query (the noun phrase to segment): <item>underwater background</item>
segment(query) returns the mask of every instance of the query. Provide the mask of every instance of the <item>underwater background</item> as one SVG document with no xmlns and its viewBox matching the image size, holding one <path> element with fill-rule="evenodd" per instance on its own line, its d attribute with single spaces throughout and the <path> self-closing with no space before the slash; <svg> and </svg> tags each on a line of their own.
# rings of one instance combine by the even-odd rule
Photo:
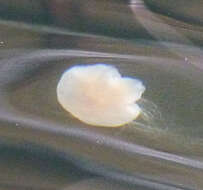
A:
<svg viewBox="0 0 203 190">
<path fill-rule="evenodd" d="M 203 48 L 203 1 L 195 0 L 102 0 L 0 0 L 0 190 L 137 190 L 203 190 Z M 144 114 L 135 121 L 120 128 L 106 128 L 90 126 L 79 121 L 63 110 L 57 101 L 56 92 L 56 87 L 63 72 L 69 67 L 79 64 L 94 64 L 104 63 L 116 66 L 122 75 L 140 78 L 147 89 L 140 104 Z"/>
</svg>

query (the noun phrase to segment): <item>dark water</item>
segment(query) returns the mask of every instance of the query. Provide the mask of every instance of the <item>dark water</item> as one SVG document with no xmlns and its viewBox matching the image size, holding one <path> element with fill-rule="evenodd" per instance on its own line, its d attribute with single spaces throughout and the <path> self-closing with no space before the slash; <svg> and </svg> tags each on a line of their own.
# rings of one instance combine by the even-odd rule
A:
<svg viewBox="0 0 203 190">
<path fill-rule="evenodd" d="M 203 42 L 202 13 L 203 3 L 198 0 L 191 1 L 181 0 L 177 2 L 173 0 L 163 2 L 158 0 L 144 1 L 138 0 L 130 1 L 118 0 L 60 1 L 34 1 L 24 0 L 20 1 L 0 1 L 0 170 L 0 190 L 8 189 L 58 190 L 128 190 L 203 189 L 203 165 L 203 57 L 202 46 Z M 87 125 L 82 123 L 65 112 L 58 103 L 56 97 L 56 86 L 63 72 L 72 65 L 81 64 L 93 64 L 97 62 L 111 64 L 117 67 L 123 75 L 137 77 L 142 80 L 146 88 L 143 99 L 139 103 L 143 110 L 143 114 L 136 121 L 121 128 L 99 128 Z"/>
</svg>

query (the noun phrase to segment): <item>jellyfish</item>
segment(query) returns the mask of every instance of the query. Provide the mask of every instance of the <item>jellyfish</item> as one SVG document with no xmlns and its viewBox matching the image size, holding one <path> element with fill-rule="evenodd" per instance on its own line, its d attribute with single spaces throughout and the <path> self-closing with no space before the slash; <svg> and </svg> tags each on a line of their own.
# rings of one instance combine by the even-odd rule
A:
<svg viewBox="0 0 203 190">
<path fill-rule="evenodd" d="M 132 78 L 123 76 L 119 73 L 118 69 L 111 65 L 105 64 L 92 64 L 90 65 L 77 65 L 70 68 L 64 72 L 61 78 L 58 83 L 57 88 L 57 97 L 58 101 L 63 108 L 72 115 L 76 118 L 85 123 L 91 125 L 95 126 L 110 127 L 119 127 L 131 122 L 137 118 L 141 114 L 141 109 L 137 102 L 139 100 L 140 100 L 145 90 L 145 86 L 143 85 L 142 81 L 136 78 Z"/>
</svg>

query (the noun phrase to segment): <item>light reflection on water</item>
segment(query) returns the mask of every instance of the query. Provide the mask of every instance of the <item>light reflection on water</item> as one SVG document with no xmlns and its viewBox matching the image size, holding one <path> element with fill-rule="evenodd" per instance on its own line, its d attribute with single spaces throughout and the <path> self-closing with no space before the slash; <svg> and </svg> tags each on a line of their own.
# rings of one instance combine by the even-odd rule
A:
<svg viewBox="0 0 203 190">
<path fill-rule="evenodd" d="M 0 113 L 1 131 L 0 135 L 2 140 L 0 147 L 1 154 L 0 167 L 3 172 L 0 176 L 3 188 L 11 189 L 18 186 L 25 189 L 62 189 L 71 190 L 83 187 L 86 190 L 94 189 L 97 185 L 101 189 L 136 189 L 201 189 L 203 185 L 202 181 L 203 173 L 203 144 L 202 140 L 203 128 L 203 100 L 202 51 L 201 47 L 202 39 L 201 25 L 191 28 L 192 24 L 177 19 L 154 13 L 140 1 L 133 4 L 117 3 L 107 4 L 124 10 L 129 10 L 131 14 L 120 12 L 116 9 L 111 10 L 126 21 L 126 34 L 125 36 L 117 25 L 117 19 L 110 12 L 111 8 L 104 10 L 113 24 L 112 30 L 117 30 L 117 34 L 105 32 L 108 25 L 106 17 L 90 8 L 85 17 L 93 15 L 98 22 L 97 28 L 103 18 L 107 23 L 103 25 L 103 30 L 87 31 L 76 27 L 77 32 L 70 32 L 69 28 L 59 28 L 60 22 L 54 26 L 27 24 L 22 22 L 0 20 L 0 24 L 2 37 L 4 41 L 0 51 L 1 62 L 0 69 L 0 97 L 1 104 Z M 108 63 L 117 66 L 123 75 L 141 78 L 146 87 L 144 98 L 140 103 L 144 111 L 149 117 L 141 117 L 133 123 L 118 129 L 95 128 L 86 125 L 73 118 L 62 109 L 56 100 L 56 86 L 62 73 L 69 67 L 76 64 L 90 64 L 99 62 Z M 131 29 L 127 25 L 138 21 L 140 23 Z M 95 1 L 95 6 L 103 6 L 107 2 L 99 3 Z M 90 19 L 86 24 L 90 27 L 95 21 Z M 14 177 L 27 173 L 18 180 Z M 45 169 L 43 173 L 40 168 L 45 164 Z M 142 35 L 141 30 L 146 31 Z M 87 11 L 84 5 L 83 9 Z"/>
</svg>

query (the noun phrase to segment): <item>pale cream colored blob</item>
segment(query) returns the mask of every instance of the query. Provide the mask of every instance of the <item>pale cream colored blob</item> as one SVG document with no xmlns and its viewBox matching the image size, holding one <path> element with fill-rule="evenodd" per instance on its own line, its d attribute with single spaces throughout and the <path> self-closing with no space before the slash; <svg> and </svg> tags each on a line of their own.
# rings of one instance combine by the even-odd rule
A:
<svg viewBox="0 0 203 190">
<path fill-rule="evenodd" d="M 145 88 L 140 80 L 132 78 L 126 77 L 122 77 L 116 68 L 112 66 L 103 64 L 95 64 L 93 65 L 83 65 L 75 66 L 66 71 L 62 76 L 58 84 L 57 89 L 57 97 L 59 102 L 64 109 L 80 120 L 90 125 L 108 127 L 118 127 L 130 122 L 137 118 L 140 113 L 140 108 L 135 102 L 140 99 Z"/>
</svg>

